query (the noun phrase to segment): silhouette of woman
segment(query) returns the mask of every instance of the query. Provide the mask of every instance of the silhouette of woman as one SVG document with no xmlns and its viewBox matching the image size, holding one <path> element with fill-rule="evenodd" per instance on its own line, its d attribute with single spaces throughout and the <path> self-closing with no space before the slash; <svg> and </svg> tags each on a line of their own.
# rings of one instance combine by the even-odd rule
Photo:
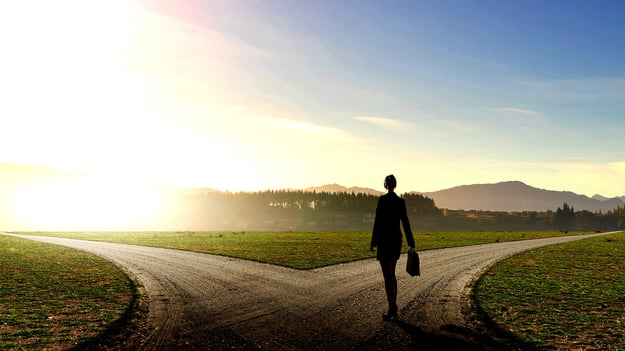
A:
<svg viewBox="0 0 625 351">
<path fill-rule="evenodd" d="M 381 267 L 384 279 L 386 292 L 388 303 L 388 313 L 383 315 L 383 320 L 388 321 L 392 321 L 397 320 L 398 307 L 396 303 L 397 295 L 397 281 L 395 273 L 396 265 L 401 253 L 402 241 L 402 232 L 400 226 L 400 221 L 403 227 L 407 242 L 410 248 L 414 249 L 415 245 L 413 236 L 407 214 L 405 201 L 394 192 L 397 184 L 396 178 L 392 175 L 385 177 L 384 187 L 388 190 L 387 194 L 381 196 L 378 201 L 372 235 L 370 249 L 372 252 L 377 246 L 377 258 Z"/>
</svg>

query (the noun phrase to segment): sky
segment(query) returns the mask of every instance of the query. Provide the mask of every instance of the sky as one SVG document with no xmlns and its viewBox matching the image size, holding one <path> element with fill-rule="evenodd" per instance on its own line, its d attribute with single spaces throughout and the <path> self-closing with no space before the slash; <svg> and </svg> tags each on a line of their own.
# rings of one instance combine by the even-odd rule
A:
<svg viewBox="0 0 625 351">
<path fill-rule="evenodd" d="M 397 1 L 175 0 L 37 1 L 24 0 L 0 4 L 0 41 L 3 53 L 0 59 L 0 162 L 43 166 L 68 171 L 146 180 L 188 187 L 204 187 L 233 191 L 298 188 L 334 183 L 383 189 L 383 178 L 392 172 L 398 179 L 398 191 L 434 191 L 460 185 L 518 180 L 539 188 L 611 197 L 625 195 L 625 20 L 625 1 Z"/>
</svg>

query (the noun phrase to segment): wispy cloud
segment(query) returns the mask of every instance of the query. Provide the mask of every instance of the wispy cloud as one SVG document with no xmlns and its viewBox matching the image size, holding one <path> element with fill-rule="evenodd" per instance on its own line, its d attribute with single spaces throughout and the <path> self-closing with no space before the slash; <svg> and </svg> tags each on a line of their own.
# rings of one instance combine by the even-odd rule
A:
<svg viewBox="0 0 625 351">
<path fill-rule="evenodd" d="M 410 128 L 411 124 L 401 120 L 383 117 L 365 116 L 356 116 L 358 117 L 353 117 L 353 119 L 361 121 L 383 127 L 388 128 L 397 129 L 401 129 Z"/>
<path fill-rule="evenodd" d="M 344 132 L 340 129 L 329 127 L 324 126 L 312 123 L 302 121 L 290 119 L 273 119 L 272 123 L 280 128 L 282 128 L 296 131 L 309 134 L 323 134 L 327 135 L 330 134 L 335 135 L 344 134 Z"/>
<path fill-rule="evenodd" d="M 538 111 L 528 109 L 512 107 L 504 107 L 500 108 L 487 108 L 487 110 L 494 111 L 512 113 L 524 115 L 529 116 L 536 116 L 540 114 Z"/>
<path fill-rule="evenodd" d="M 313 143 L 321 137 L 326 144 L 333 143 L 347 144 L 354 143 L 358 144 L 362 141 L 359 138 L 343 129 L 316 123 L 299 119 L 283 118 L 273 118 L 266 117 L 258 119 L 255 123 L 259 123 L 254 127 L 257 132 L 262 130 L 265 135 L 272 135 L 281 138 L 287 138 L 292 141 Z"/>
<path fill-rule="evenodd" d="M 616 77 L 614 78 L 597 78 L 558 80 L 532 81 L 524 83 L 534 95 L 539 96 L 543 99 L 555 101 L 577 101 L 622 99 L 625 95 L 625 77 Z"/>
<path fill-rule="evenodd" d="M 611 170 L 613 170 L 622 176 L 625 176 L 625 162 L 614 162 L 610 163 Z"/>
</svg>

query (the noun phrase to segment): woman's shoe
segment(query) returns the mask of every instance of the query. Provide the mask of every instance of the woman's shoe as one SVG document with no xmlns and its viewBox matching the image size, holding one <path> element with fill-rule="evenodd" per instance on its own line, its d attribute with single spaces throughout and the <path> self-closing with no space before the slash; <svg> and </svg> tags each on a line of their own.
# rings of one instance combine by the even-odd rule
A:
<svg viewBox="0 0 625 351">
<path fill-rule="evenodd" d="M 398 320 L 398 314 L 397 316 L 398 308 L 397 306 L 392 307 L 394 308 L 390 308 L 388 313 L 383 315 L 383 320 L 386 321 L 393 321 L 393 322 Z"/>
<path fill-rule="evenodd" d="M 383 317 L 383 321 L 394 322 L 395 322 L 399 319 L 398 318 L 397 314 L 384 314 Z"/>
</svg>

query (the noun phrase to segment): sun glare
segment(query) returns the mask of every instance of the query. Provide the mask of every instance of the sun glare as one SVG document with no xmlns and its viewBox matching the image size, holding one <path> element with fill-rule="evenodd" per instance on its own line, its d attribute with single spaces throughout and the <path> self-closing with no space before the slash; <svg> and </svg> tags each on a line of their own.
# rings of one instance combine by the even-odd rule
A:
<svg viewBox="0 0 625 351">
<path fill-rule="evenodd" d="M 32 228 L 43 228 L 43 230 L 128 230 L 145 228 L 154 221 L 161 203 L 158 192 L 146 186 L 109 182 L 87 179 L 60 179 L 40 182 L 29 187 L 17 195 L 13 208 L 17 217 Z"/>
</svg>

